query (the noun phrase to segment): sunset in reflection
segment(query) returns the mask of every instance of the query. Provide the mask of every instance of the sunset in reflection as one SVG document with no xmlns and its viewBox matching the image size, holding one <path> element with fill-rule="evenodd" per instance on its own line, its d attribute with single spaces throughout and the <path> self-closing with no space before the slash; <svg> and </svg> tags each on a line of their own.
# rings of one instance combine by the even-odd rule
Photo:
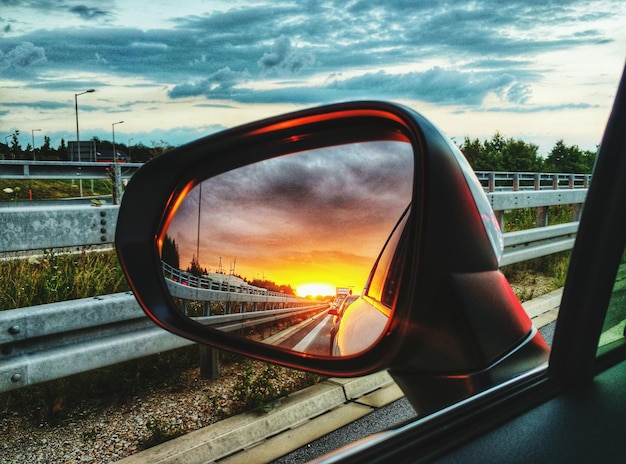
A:
<svg viewBox="0 0 626 464">
<path fill-rule="evenodd" d="M 356 295 L 360 293 L 379 254 L 394 227 L 412 198 L 413 156 L 410 144 L 403 142 L 368 142 L 319 149 L 276 158 L 227 172 L 202 182 L 189 192 L 180 205 L 166 231 L 167 240 L 176 251 L 179 269 L 239 276 L 251 284 L 266 282 L 288 287 L 299 296 L 335 295 L 335 287 L 349 287 Z"/>
</svg>

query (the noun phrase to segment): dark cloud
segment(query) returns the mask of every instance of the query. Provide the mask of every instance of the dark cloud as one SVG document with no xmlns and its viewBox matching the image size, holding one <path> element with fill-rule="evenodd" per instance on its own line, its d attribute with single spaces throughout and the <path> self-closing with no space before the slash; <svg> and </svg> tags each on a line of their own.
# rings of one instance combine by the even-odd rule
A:
<svg viewBox="0 0 626 464">
<path fill-rule="evenodd" d="M 20 108 L 27 108 L 39 110 L 43 111 L 50 110 L 54 110 L 66 108 L 71 108 L 70 102 L 66 103 L 63 103 L 55 101 L 50 101 L 40 100 L 42 101 L 18 102 L 3 102 L 3 106 L 7 107 Z M 80 110 L 83 110 L 82 106 Z"/>
<path fill-rule="evenodd" d="M 502 107 L 498 106 L 479 109 L 473 109 L 473 111 L 484 112 L 513 113 L 535 113 L 550 112 L 596 108 L 600 105 L 584 103 L 566 103 L 561 105 L 554 105 L 548 106 L 544 105 L 532 106 L 520 106 Z"/>
<path fill-rule="evenodd" d="M 203 188 L 203 202 L 212 205 L 214 211 L 220 210 L 241 209 L 261 211 L 270 208 L 277 211 L 288 211 L 291 218 L 299 218 L 305 227 L 314 228 L 320 217 L 325 217 L 324 227 L 332 227 L 333 221 L 341 222 L 358 211 L 369 213 L 358 216 L 364 223 L 375 222 L 377 216 L 391 209 L 404 209 L 409 202 L 412 189 L 413 160 L 409 145 L 402 143 L 370 143 L 346 145 L 282 157 L 244 167 L 210 180 Z M 198 208 L 192 203 L 190 207 L 191 215 Z"/>
<path fill-rule="evenodd" d="M 514 84 L 515 78 L 507 73 L 468 73 L 436 67 L 423 72 L 414 72 L 403 74 L 389 74 L 383 71 L 336 82 L 330 85 L 341 90 L 362 92 L 372 88 L 384 89 L 385 94 L 398 96 L 395 98 L 410 98 L 425 101 L 448 104 L 480 104 L 488 93 L 493 92 L 500 93 Z"/>
<path fill-rule="evenodd" d="M 7 51 L 0 51 L 0 72 L 15 72 L 20 73 L 26 69 L 37 65 L 41 65 L 47 61 L 44 49 L 29 42 L 24 42 Z"/>
<path fill-rule="evenodd" d="M 615 39 L 587 22 L 613 16 L 624 9 L 622 0 L 593 1 L 584 4 L 570 0 L 559 2 L 532 0 L 502 2 L 498 0 L 424 2 L 351 0 L 288 2 L 273 2 L 215 12 L 205 12 L 200 8 L 196 14 L 172 19 L 169 29 L 142 29 L 140 17 L 136 27 L 47 27 L 4 38 L 1 46 L 0 69 L 4 77 L 40 87 L 59 88 L 59 79 L 48 79 L 55 72 L 64 74 L 69 90 L 82 87 L 75 76 L 87 72 L 101 76 L 104 86 L 110 76 L 138 77 L 161 87 L 170 98 L 204 97 L 217 103 L 276 103 L 313 104 L 364 98 L 411 99 L 446 105 L 480 105 L 488 95 L 495 94 L 504 102 L 521 107 L 532 101 L 533 88 L 545 70 L 537 69 L 536 56 L 542 52 L 567 50 L 580 45 L 595 46 Z M 116 18 L 117 11 L 107 3 L 86 0 L 36 1 L 1 0 L 3 5 L 49 12 L 75 20 L 76 15 L 88 23 L 106 24 Z M 279 81 L 281 85 L 258 85 L 269 79 Z M 313 76 L 322 84 L 308 84 L 306 79 Z M 400 71 L 402 64 L 413 71 Z"/>
<path fill-rule="evenodd" d="M 220 70 L 207 78 L 195 83 L 182 84 L 175 87 L 167 94 L 172 98 L 179 98 L 202 95 L 208 98 L 225 99 L 230 99 L 235 95 L 233 88 L 239 84 L 244 83 L 251 77 L 247 71 L 241 72 L 235 72 L 227 67 Z"/>
<path fill-rule="evenodd" d="M 304 67 L 314 64 L 315 60 L 314 56 L 310 53 L 302 52 L 292 46 L 291 41 L 288 37 L 282 36 L 274 42 L 271 53 L 265 53 L 258 63 L 266 72 L 276 69 L 287 70 L 293 73 L 297 73 Z"/>
<path fill-rule="evenodd" d="M 69 8 L 69 11 L 79 16 L 83 19 L 89 20 L 107 18 L 111 14 L 97 7 L 90 7 L 86 5 L 82 4 L 75 6 Z"/>
<path fill-rule="evenodd" d="M 201 223 L 203 256 L 236 256 L 250 262 L 253 255 L 271 254 L 275 260 L 323 262 L 328 253 L 350 253 L 356 256 L 369 256 L 369 266 L 410 201 L 412 190 L 413 158 L 408 144 L 395 142 L 389 143 L 382 142 L 338 146 L 276 158 L 232 171 L 210 179 L 195 189 L 191 192 L 178 211 L 167 233 L 174 237 L 182 254 L 190 257 L 197 244 L 198 219 Z M 201 197 L 202 207 L 197 206 Z"/>
</svg>

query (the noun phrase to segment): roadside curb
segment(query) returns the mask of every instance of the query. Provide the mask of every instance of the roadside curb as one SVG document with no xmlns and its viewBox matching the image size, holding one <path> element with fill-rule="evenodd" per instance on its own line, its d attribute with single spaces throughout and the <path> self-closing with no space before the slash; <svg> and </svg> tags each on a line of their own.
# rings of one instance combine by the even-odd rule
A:
<svg viewBox="0 0 626 464">
<path fill-rule="evenodd" d="M 525 302 L 522 305 L 536 327 L 540 328 L 556 320 L 562 297 L 563 289 L 560 288 L 551 292 Z"/>
<path fill-rule="evenodd" d="M 332 378 L 273 402 L 271 411 L 264 414 L 249 412 L 234 416 L 128 457 L 118 462 L 125 464 L 150 463 L 168 464 L 212 462 L 254 445 L 270 437 L 297 426 L 383 387 L 395 384 L 387 372 L 383 371 L 362 377 L 346 379 Z M 371 412 L 372 407 L 363 406 L 363 412 L 356 414 L 361 416 Z"/>
</svg>

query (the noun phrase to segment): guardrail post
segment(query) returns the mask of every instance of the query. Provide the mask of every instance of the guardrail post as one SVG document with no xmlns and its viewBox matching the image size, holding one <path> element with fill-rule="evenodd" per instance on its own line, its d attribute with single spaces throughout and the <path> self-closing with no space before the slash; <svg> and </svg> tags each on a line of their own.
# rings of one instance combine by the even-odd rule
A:
<svg viewBox="0 0 626 464">
<path fill-rule="evenodd" d="M 119 205 L 121 201 L 122 192 L 121 173 L 121 168 L 120 164 L 116 163 L 112 165 L 112 177 L 113 189 L 112 187 L 113 204 Z"/>
<path fill-rule="evenodd" d="M 548 224 L 548 207 L 543 206 L 545 207 L 538 207 L 537 210 L 537 227 L 546 227 Z"/>
<path fill-rule="evenodd" d="M 520 182 L 519 179 L 520 178 L 519 173 L 515 172 L 513 176 L 513 191 L 519 191 Z"/>
<path fill-rule="evenodd" d="M 220 371 L 219 364 L 219 351 L 213 347 L 199 344 L 200 360 L 200 374 L 202 378 L 209 379 L 215 379 L 219 378 Z"/>
<path fill-rule="evenodd" d="M 571 205 L 572 209 L 572 222 L 576 222 L 580 221 L 581 214 L 582 208 L 582 204 L 578 203 L 579 204 L 573 204 Z"/>
<path fill-rule="evenodd" d="M 488 175 L 488 191 L 490 192 L 494 192 L 495 190 L 495 172 L 489 172 Z"/>
<path fill-rule="evenodd" d="M 540 190 L 541 188 L 541 177 L 540 173 L 535 173 L 534 176 L 534 190 Z"/>
</svg>

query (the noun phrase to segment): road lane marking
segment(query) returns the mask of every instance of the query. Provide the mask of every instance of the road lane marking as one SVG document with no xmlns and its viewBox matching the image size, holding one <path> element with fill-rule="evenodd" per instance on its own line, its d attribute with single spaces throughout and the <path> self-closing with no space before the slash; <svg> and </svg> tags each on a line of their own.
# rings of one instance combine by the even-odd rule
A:
<svg viewBox="0 0 626 464">
<path fill-rule="evenodd" d="M 308 348 L 315 340 L 319 334 L 322 329 L 330 319 L 333 316 L 329 315 L 326 315 L 307 336 L 306 336 L 297 344 L 293 348 L 294 351 L 306 352 Z"/>
</svg>

